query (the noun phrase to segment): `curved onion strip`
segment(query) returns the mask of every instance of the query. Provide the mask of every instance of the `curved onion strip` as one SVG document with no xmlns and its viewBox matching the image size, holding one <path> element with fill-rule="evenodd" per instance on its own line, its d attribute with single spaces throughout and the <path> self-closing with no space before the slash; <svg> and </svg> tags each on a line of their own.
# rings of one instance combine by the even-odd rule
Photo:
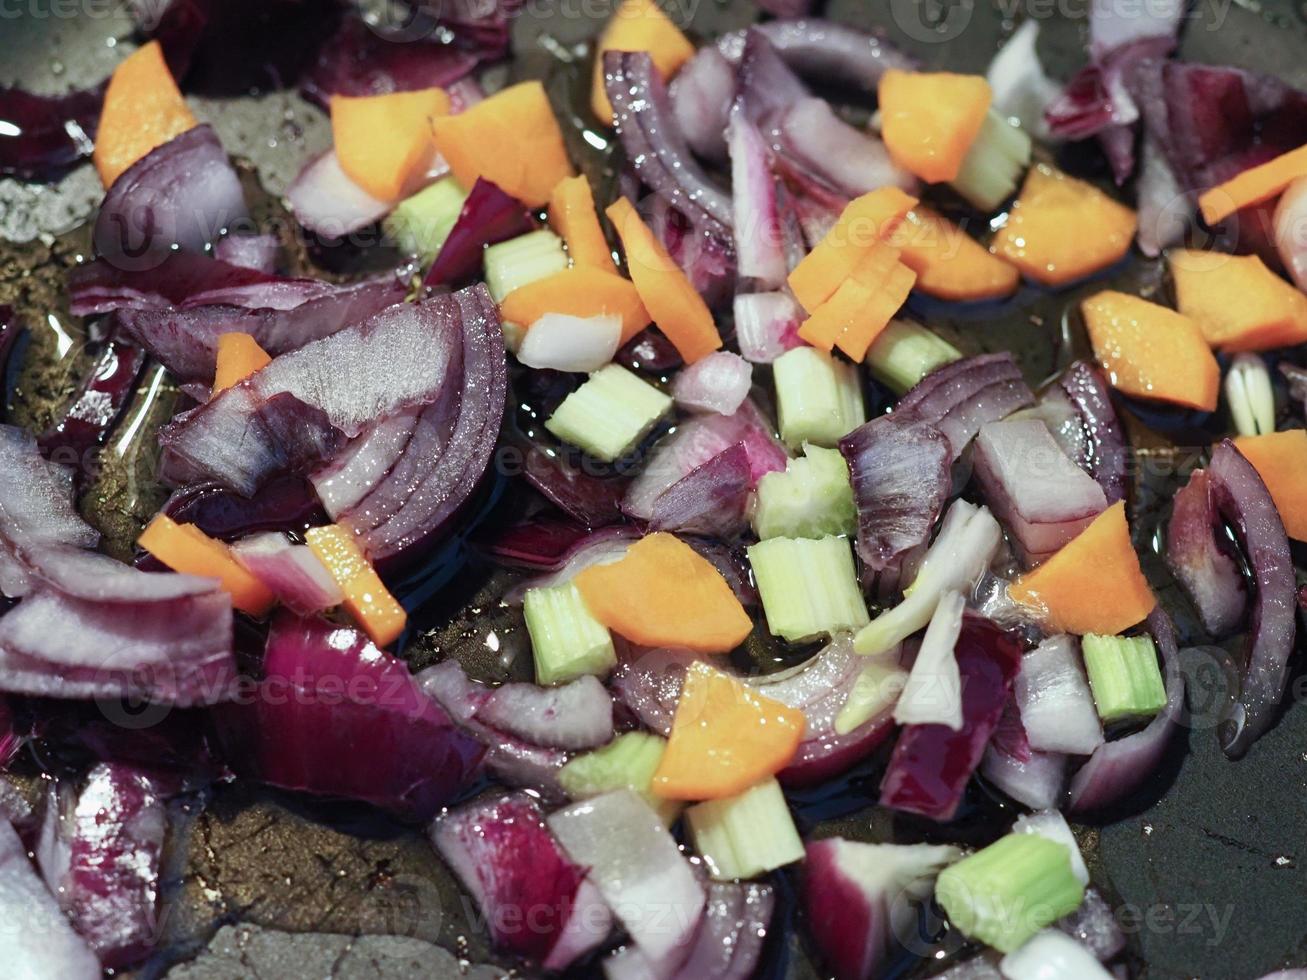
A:
<svg viewBox="0 0 1307 980">
<path fill-rule="evenodd" d="M 793 68 L 811 80 L 875 93 L 882 75 L 890 68 L 912 70 L 918 67 L 916 60 L 893 47 L 881 33 L 870 33 L 822 18 L 805 18 L 797 20 L 779 20 L 757 25 L 751 29 L 761 32 Z M 736 32 L 719 38 L 718 48 L 729 61 L 738 62 L 744 48 L 744 32 Z"/>
<path fill-rule="evenodd" d="M 1168 565 L 1195 607 L 1206 630 L 1216 637 L 1226 636 L 1237 629 L 1243 618 L 1247 600 L 1247 592 L 1242 573 L 1233 557 L 1217 536 L 1223 534 L 1210 490 L 1210 480 L 1206 472 L 1200 469 L 1193 472 L 1188 482 L 1175 494 L 1171 518 L 1167 525 L 1165 557 Z"/>
</svg>

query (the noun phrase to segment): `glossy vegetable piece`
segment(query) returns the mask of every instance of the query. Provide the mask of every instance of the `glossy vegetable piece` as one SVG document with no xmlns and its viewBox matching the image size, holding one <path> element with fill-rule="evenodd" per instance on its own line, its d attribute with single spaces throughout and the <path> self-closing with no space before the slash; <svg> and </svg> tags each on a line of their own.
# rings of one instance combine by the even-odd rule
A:
<svg viewBox="0 0 1307 980">
<path fill-rule="evenodd" d="M 900 250 L 900 262 L 917 273 L 914 289 L 939 299 L 967 302 L 1002 298 L 1012 294 L 1019 286 L 1020 274 L 1015 266 L 992 254 L 955 224 L 927 207 L 919 205 L 908 212 L 903 221 L 888 237 L 887 243 Z"/>
<path fill-rule="evenodd" d="M 1115 389 L 1140 398 L 1163 401 L 1203 411 L 1212 411 L 1217 405 L 1220 386 L 1220 369 L 1196 323 L 1186 316 L 1136 296 L 1108 290 L 1095 294 L 1082 302 L 1081 309 L 1096 357 Z"/>
<path fill-rule="evenodd" d="M 1235 446 L 1253 466 L 1265 484 L 1278 511 L 1288 537 L 1294 540 L 1307 541 L 1307 431 L 1298 429 L 1234 439 Z"/>
<path fill-rule="evenodd" d="M 722 341 L 707 305 L 684 273 L 636 212 L 630 201 L 623 197 L 614 202 L 606 211 L 620 238 L 626 255 L 627 268 L 641 300 L 658 328 L 673 344 L 685 362 L 691 364 L 722 346 Z"/>
<path fill-rule="evenodd" d="M 1307 340 L 1307 297 L 1273 272 L 1255 255 L 1238 256 L 1181 249 L 1169 253 L 1169 264 L 1175 286 L 1178 310 L 1196 322 L 1210 346 L 1227 352 L 1263 350 L 1299 344 Z"/>
<path fill-rule="evenodd" d="M 1210 226 L 1218 223 L 1241 209 L 1268 201 L 1279 195 L 1295 180 L 1307 175 L 1307 146 L 1301 146 L 1259 165 L 1243 171 L 1203 193 L 1199 198 L 1199 206 L 1204 219 Z"/>
<path fill-rule="evenodd" d="M 152 150 L 195 126 L 197 122 L 184 100 L 164 59 L 160 45 L 153 41 L 141 47 L 117 66 L 106 90 L 94 147 L 93 159 L 104 186 L 110 187 L 121 173 Z"/>
<path fill-rule="evenodd" d="M 631 546 L 621 561 L 593 566 L 580 572 L 574 580 L 592 614 L 604 625 L 633 642 L 647 647 L 677 646 L 708 653 L 726 652 L 740 644 L 752 629 L 752 621 L 719 571 L 689 546 L 669 533 L 660 532 L 648 536 Z"/>
<path fill-rule="evenodd" d="M 206 535 L 193 525 L 177 523 L 160 513 L 146 526 L 137 543 L 166 566 L 179 573 L 218 579 L 223 589 L 231 594 L 233 607 L 260 617 L 270 609 L 274 601 L 273 593 L 233 557 L 227 545 Z"/>
<path fill-rule="evenodd" d="M 559 181 L 573 173 L 559 126 L 542 85 L 536 80 L 511 86 L 458 114 L 435 118 L 432 124 L 436 146 L 461 184 L 470 188 L 478 177 L 484 177 L 530 207 L 540 207 L 548 203 L 552 191 Z"/>
<path fill-rule="evenodd" d="M 500 312 L 504 321 L 529 327 L 546 314 L 561 314 L 584 318 L 606 315 L 619 315 L 622 320 L 621 343 L 627 343 L 650 323 L 650 317 L 634 284 L 618 275 L 585 265 L 577 265 L 514 290 L 500 304 Z"/>
<path fill-rule="evenodd" d="M 607 95 L 604 76 L 604 53 L 608 51 L 643 51 L 649 54 L 654 67 L 665 82 L 669 80 L 695 53 L 694 45 L 653 0 L 622 0 L 596 43 L 591 100 L 592 111 L 600 121 L 611 126 L 614 120 L 613 107 Z"/>
<path fill-rule="evenodd" d="M 735 796 L 784 768 L 801 742 L 805 724 L 804 713 L 756 692 L 733 677 L 699 661 L 689 667 L 677 706 L 669 742 L 651 784 L 654 793 L 664 799 L 704 800 Z"/>
<path fill-rule="evenodd" d="M 1017 201 L 1013 205 L 1006 224 L 996 234 L 989 250 L 1016 266 L 1027 277 L 1048 286 L 1058 286 L 1081 279 L 1114 264 L 1128 252 L 1137 229 L 1136 213 L 1087 183 L 1068 176 L 1050 166 L 1039 164 L 1030 169 Z"/>
<path fill-rule="evenodd" d="M 245 379 L 271 362 L 271 358 L 259 345 L 251 334 L 234 332 L 220 335 L 217 341 L 217 355 L 213 391 L 219 392 Z"/>
<path fill-rule="evenodd" d="M 333 96 L 330 109 L 334 148 L 341 167 L 347 176 L 371 196 L 383 201 L 395 202 L 414 190 L 413 184 L 428 168 L 435 153 L 431 133 L 431 121 L 450 112 L 450 98 L 442 88 L 428 88 L 422 90 L 361 97 Z"/>
<path fill-rule="evenodd" d="M 549 204 L 549 225 L 565 240 L 571 261 L 578 266 L 585 266 L 616 275 L 618 271 L 598 219 L 591 187 L 587 176 L 579 175 L 561 180 L 552 191 Z"/>
<path fill-rule="evenodd" d="M 344 605 L 354 619 L 374 643 L 384 647 L 398 638 L 406 623 L 406 612 L 387 589 L 361 550 L 354 535 L 340 524 L 309 529 L 305 535 L 306 543 L 336 581 L 345 596 Z"/>
<path fill-rule="evenodd" d="M 1117 634 L 1142 621 L 1155 606 L 1156 601 L 1140 567 L 1138 557 L 1131 542 L 1123 502 L 1118 502 L 1105 510 L 1080 534 L 1039 567 L 1023 576 L 1010 588 L 1010 595 L 1016 601 L 1038 611 L 1052 630 L 1082 635 L 1088 633 Z"/>
<path fill-rule="evenodd" d="M 878 94 L 883 139 L 894 163 L 930 183 L 949 181 L 958 176 L 968 152 L 980 131 L 989 109 L 992 96 L 989 84 L 984 77 L 943 72 L 929 73 L 891 69 L 880 78 Z"/>
<path fill-rule="evenodd" d="M 899 251 L 877 240 L 859 252 L 860 260 L 846 271 L 841 267 L 842 263 L 829 265 L 819 272 L 811 266 L 805 269 L 801 263 L 791 276 L 791 283 L 799 282 L 813 307 L 804 306 L 811 315 L 799 326 L 799 337 L 813 346 L 829 351 L 835 346 L 851 323 L 862 315 L 863 308 L 872 303 L 874 295 L 898 264 Z M 818 275 L 824 280 L 818 284 Z"/>
</svg>

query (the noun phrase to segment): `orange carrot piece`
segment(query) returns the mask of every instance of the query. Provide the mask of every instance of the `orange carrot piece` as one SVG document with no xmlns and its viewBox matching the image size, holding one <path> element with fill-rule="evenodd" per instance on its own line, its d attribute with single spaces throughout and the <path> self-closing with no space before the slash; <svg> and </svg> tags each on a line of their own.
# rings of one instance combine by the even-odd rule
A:
<svg viewBox="0 0 1307 980">
<path fill-rule="evenodd" d="M 906 301 L 916 280 L 916 273 L 902 262 L 896 262 L 872 294 L 870 302 L 859 318 L 852 323 L 836 341 L 838 348 L 855 362 L 862 363 L 870 346 L 884 330 Z"/>
<path fill-rule="evenodd" d="M 589 181 L 584 175 L 566 178 L 558 183 L 552 192 L 549 204 L 549 225 L 565 240 L 572 262 L 579 266 L 588 266 L 616 275 L 618 271 L 610 249 L 599 222 Z"/>
<path fill-rule="evenodd" d="M 1137 229 L 1137 214 L 1089 184 L 1041 163 L 1030 169 L 1018 199 L 1013 205 L 1006 223 L 995 236 L 989 250 L 1013 264 L 1028 277 L 1047 285 L 1058 286 L 1077 280 L 1111 265 L 1127 254 Z"/>
<path fill-rule="evenodd" d="M 137 50 L 116 67 L 106 90 L 93 151 L 93 161 L 106 189 L 129 167 L 152 150 L 196 126 L 197 122 L 183 98 L 164 59 L 161 47 L 157 41 L 151 41 Z"/>
<path fill-rule="evenodd" d="M 1179 311 L 1195 321 L 1209 345 L 1226 352 L 1253 351 L 1296 345 L 1307 341 L 1307 297 L 1272 271 L 1255 255 L 1239 256 L 1177 248 L 1168 255 Z"/>
<path fill-rule="evenodd" d="M 883 139 L 891 157 L 896 164 L 928 182 L 950 181 L 956 177 L 986 118 L 992 98 L 990 86 L 983 76 L 941 72 L 927 73 L 890 69 L 882 77 L 877 87 Z"/>
<path fill-rule="evenodd" d="M 709 653 L 727 652 L 740 644 L 749 633 L 753 623 L 723 577 L 713 565 L 672 534 L 661 532 L 647 536 L 630 547 L 621 561 L 585 568 L 574 580 L 592 614 L 607 627 L 631 641 L 646 646 L 678 646 Z"/>
<path fill-rule="evenodd" d="M 899 257 L 898 252 L 885 244 L 887 238 L 917 203 L 915 199 L 897 188 L 885 187 L 861 196 L 847 205 L 837 222 L 816 246 L 789 274 L 787 282 L 802 307 L 810 313 L 832 296 L 841 283 L 862 266 L 864 275 L 875 278 L 874 269 L 888 270 Z M 875 253 L 875 258 L 868 258 L 868 252 Z"/>
<path fill-rule="evenodd" d="M 844 280 L 827 300 L 816 307 L 810 315 L 799 327 L 798 336 L 812 346 L 830 352 L 846 329 L 860 317 L 865 309 L 872 304 L 873 287 L 851 277 Z"/>
<path fill-rule="evenodd" d="M 560 127 L 541 82 L 530 81 L 511 86 L 458 114 L 436 117 L 432 123 L 436 147 L 450 165 L 453 174 L 464 187 L 471 187 L 481 176 L 530 207 L 545 206 L 556 183 L 573 174 Z"/>
<path fill-rule="evenodd" d="M 1210 225 L 1214 225 L 1245 207 L 1264 202 L 1281 194 L 1294 180 L 1307 175 L 1307 146 L 1300 146 L 1258 166 L 1253 167 L 1206 191 L 1199 198 L 1199 206 L 1204 220 Z"/>
<path fill-rule="evenodd" d="M 1292 429 L 1263 435 L 1238 437 L 1234 440 L 1236 448 L 1249 460 L 1264 482 L 1280 515 L 1288 537 L 1298 541 L 1307 541 L 1307 429 Z"/>
<path fill-rule="evenodd" d="M 220 335 L 217 344 L 217 357 L 215 377 L 212 390 L 215 394 L 238 383 L 264 367 L 271 362 L 271 358 L 258 344 L 252 335 L 245 333 L 233 332 Z"/>
<path fill-rule="evenodd" d="M 595 46 L 595 62 L 593 72 L 591 106 L 596 117 L 606 125 L 613 125 L 613 109 L 607 95 L 604 79 L 603 56 L 606 51 L 647 52 L 663 81 L 668 81 L 696 51 L 694 45 L 653 0 L 623 0 L 602 32 Z"/>
<path fill-rule="evenodd" d="M 431 127 L 432 120 L 450 113 L 450 97 L 441 87 L 362 97 L 332 96 L 330 106 L 334 149 L 342 168 L 351 180 L 373 197 L 383 201 L 397 201 L 410 191 L 415 180 L 427 170 L 435 153 Z"/>
<path fill-rule="evenodd" d="M 757 692 L 737 679 L 702 662 L 696 662 L 686 673 L 667 746 L 651 781 L 651 791 L 660 798 L 678 800 L 706 800 L 734 796 L 783 769 L 790 762 L 802 738 L 806 722 L 802 712 Z"/>
<path fill-rule="evenodd" d="M 1165 401 L 1204 411 L 1214 410 L 1219 398 L 1220 369 L 1197 324 L 1187 316 L 1132 295 L 1105 290 L 1083 301 L 1081 308 L 1096 358 L 1117 390 L 1142 398 Z"/>
<path fill-rule="evenodd" d="M 338 524 L 309 529 L 305 535 L 306 543 L 339 585 L 345 597 L 344 605 L 352 617 L 376 645 L 384 647 L 396 640 L 403 631 L 406 621 L 406 612 L 385 586 L 359 547 L 353 534 Z"/>
<path fill-rule="evenodd" d="M 633 283 L 618 275 L 587 266 L 577 265 L 513 290 L 500 303 L 501 317 L 506 321 L 528 328 L 546 313 L 558 313 L 585 318 L 607 314 L 621 315 L 622 321 L 621 343 L 626 343 L 652 322 Z"/>
<path fill-rule="evenodd" d="M 1020 578 L 1010 589 L 1012 599 L 1040 612 L 1052 630 L 1065 633 L 1114 635 L 1142 621 L 1154 608 L 1156 601 L 1140 567 L 1131 539 L 1122 501 L 1107 508 L 1085 529 L 1043 564 Z"/>
<path fill-rule="evenodd" d="M 626 198 L 619 198 L 605 211 L 622 241 L 629 273 L 642 302 L 659 330 L 669 339 L 685 362 L 691 364 L 722 347 L 722 340 L 707 305 L 686 276 L 646 225 Z"/>
<path fill-rule="evenodd" d="M 262 582 L 238 562 L 224 542 L 211 538 L 192 525 L 178 524 L 164 514 L 158 514 L 139 536 L 138 544 L 166 566 L 179 573 L 217 579 L 223 590 L 231 594 L 233 607 L 255 616 L 264 615 L 274 604 L 274 595 Z"/>
<path fill-rule="evenodd" d="M 1017 289 L 1021 276 L 1016 267 L 994 255 L 955 224 L 928 208 L 919 205 L 909 213 L 886 241 L 900 250 L 902 263 L 917 272 L 915 290 L 948 301 L 981 301 L 1009 296 Z"/>
</svg>

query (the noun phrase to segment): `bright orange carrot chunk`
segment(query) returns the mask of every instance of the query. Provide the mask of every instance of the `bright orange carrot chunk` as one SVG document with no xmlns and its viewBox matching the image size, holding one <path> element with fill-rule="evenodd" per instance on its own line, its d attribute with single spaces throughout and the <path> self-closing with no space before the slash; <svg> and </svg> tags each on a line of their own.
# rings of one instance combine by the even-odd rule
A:
<svg viewBox="0 0 1307 980">
<path fill-rule="evenodd" d="M 585 318 L 607 314 L 622 316 L 622 344 L 626 343 L 650 323 L 650 318 L 633 283 L 614 273 L 606 272 L 590 266 L 577 265 L 518 288 L 507 295 L 499 305 L 503 320 L 528 328 L 546 313 L 556 313 Z"/>
<path fill-rule="evenodd" d="M 583 174 L 560 181 L 551 194 L 549 205 L 549 224 L 565 240 L 572 262 L 579 266 L 589 266 L 615 275 L 618 271 L 610 249 L 599 222 L 589 181 Z"/>
<path fill-rule="evenodd" d="M 543 87 L 539 81 L 528 81 L 509 87 L 458 114 L 438 117 L 432 123 L 436 146 L 450 166 L 455 177 L 465 187 L 471 187 L 479 176 L 489 180 L 530 207 L 541 207 L 548 202 L 552 191 L 559 181 L 573 174 L 561 131 Z"/>
<path fill-rule="evenodd" d="M 1272 271 L 1255 255 L 1243 256 L 1179 249 L 1169 253 L 1170 267 L 1175 286 L 1178 310 L 1196 322 L 1210 346 L 1229 352 L 1263 350 L 1300 344 L 1307 340 L 1307 297 Z"/>
<path fill-rule="evenodd" d="M 981 301 L 1009 296 L 1017 289 L 1021 276 L 1016 267 L 992 254 L 955 224 L 927 207 L 914 207 L 886 241 L 901 252 L 900 261 L 917 273 L 915 290 L 948 301 Z"/>
<path fill-rule="evenodd" d="M 218 337 L 216 368 L 213 390 L 215 394 L 238 383 L 264 367 L 271 362 L 271 358 L 258 344 L 252 335 L 233 331 Z"/>
<path fill-rule="evenodd" d="M 639 540 L 618 562 L 592 566 L 579 573 L 574 580 L 592 614 L 603 624 L 632 642 L 647 646 L 679 646 L 707 653 L 727 652 L 740 644 L 749 633 L 753 624 L 730 587 L 714 566 L 677 537 L 661 531 Z"/>
<path fill-rule="evenodd" d="M 176 572 L 217 579 L 223 589 L 231 594 L 233 607 L 255 616 L 264 615 L 273 605 L 274 595 L 263 583 L 240 564 L 224 542 L 211 538 L 192 525 L 179 524 L 160 513 L 146 527 L 138 540 L 138 544 L 165 565 Z"/>
<path fill-rule="evenodd" d="M 450 98 L 442 88 L 429 88 L 421 90 L 360 97 L 333 96 L 330 105 L 334 149 L 342 168 L 351 180 L 373 197 L 383 201 L 397 201 L 412 189 L 413 182 L 428 168 L 435 153 L 431 127 L 432 120 L 450 113 Z"/>
<path fill-rule="evenodd" d="M 735 678 L 700 661 L 690 666 L 679 698 L 668 743 L 650 784 L 654 794 L 667 800 L 705 800 L 734 796 L 787 766 L 801 741 L 805 726 L 804 713 L 754 691 Z"/>
<path fill-rule="evenodd" d="M 1307 146 L 1300 146 L 1260 165 L 1244 171 L 1203 193 L 1199 199 L 1199 205 L 1205 222 L 1214 225 L 1242 208 L 1269 200 L 1279 195 L 1296 179 L 1307 175 Z"/>
<path fill-rule="evenodd" d="M 152 150 L 194 127 L 197 123 L 181 94 L 164 59 L 161 47 L 157 41 L 151 41 L 137 50 L 116 67 L 106 90 L 94 146 L 93 160 L 105 187 L 109 187 L 123 171 Z"/>
<path fill-rule="evenodd" d="M 839 349 L 856 362 L 862 362 L 870 346 L 884 330 L 906 301 L 916 280 L 916 273 L 901 262 L 896 262 L 872 293 L 870 302 L 859 318 L 844 331 L 836 342 Z"/>
<path fill-rule="evenodd" d="M 653 0 L 623 0 L 602 32 L 595 46 L 595 63 L 593 72 L 591 105 L 596 117 L 607 125 L 613 124 L 613 108 L 607 96 L 604 79 L 603 56 L 606 51 L 648 52 L 653 64 L 664 81 L 668 81 L 695 52 L 694 45 Z"/>
<path fill-rule="evenodd" d="M 359 547 L 353 534 L 337 524 L 310 529 L 305 535 L 306 543 L 336 581 L 345 596 L 345 607 L 356 622 L 378 646 L 385 646 L 396 640 L 403 631 L 407 613 L 387 589 Z"/>
<path fill-rule="evenodd" d="M 1083 531 L 1043 564 L 1020 578 L 1009 590 L 1015 601 L 1038 611 L 1053 631 L 1065 633 L 1114 635 L 1142 621 L 1154 608 L 1156 601 L 1140 567 L 1138 557 L 1132 545 L 1125 515 L 1125 506 L 1123 500 L 1107 508 Z"/>
<path fill-rule="evenodd" d="M 1041 163 L 1031 168 L 1006 223 L 994 237 L 990 250 L 1014 265 L 1029 278 L 1054 287 L 1077 280 L 1112 265 L 1128 252 L 1137 228 L 1137 214 L 1089 184 L 1073 178 Z"/>
<path fill-rule="evenodd" d="M 873 287 L 851 277 L 844 280 L 827 300 L 819 305 L 799 327 L 798 334 L 805 342 L 828 352 L 832 350 L 846 329 L 862 316 L 864 311 L 872 302 Z"/>
<path fill-rule="evenodd" d="M 1234 440 L 1236 447 L 1252 464 L 1266 485 L 1289 537 L 1299 541 L 1307 541 L 1307 430 L 1293 429 L 1264 435 L 1240 437 Z"/>
<path fill-rule="evenodd" d="M 894 162 L 927 182 L 951 181 L 956 177 L 985 120 L 993 96 L 985 77 L 941 72 L 929 73 L 890 69 L 879 81 L 878 94 L 883 139 Z"/>
<path fill-rule="evenodd" d="M 685 362 L 691 364 L 722 347 L 722 341 L 710 311 L 701 296 L 626 198 L 619 198 L 605 211 L 622 241 L 629 273 L 642 302 L 658 329 L 669 339 Z"/>
<path fill-rule="evenodd" d="M 1220 369 L 1197 324 L 1189 317 L 1135 296 L 1114 291 L 1103 291 L 1083 301 L 1081 308 L 1096 358 L 1118 390 L 1138 397 L 1169 402 L 1205 411 L 1216 408 L 1219 394 Z"/>
<path fill-rule="evenodd" d="M 843 281 L 860 268 L 864 278 L 879 279 L 876 270 L 887 271 L 899 257 L 898 251 L 886 245 L 885 241 L 918 201 L 897 188 L 885 187 L 861 196 L 847 205 L 835 225 L 807 256 L 791 271 L 787 280 L 792 292 L 809 314 L 831 297 Z"/>
</svg>

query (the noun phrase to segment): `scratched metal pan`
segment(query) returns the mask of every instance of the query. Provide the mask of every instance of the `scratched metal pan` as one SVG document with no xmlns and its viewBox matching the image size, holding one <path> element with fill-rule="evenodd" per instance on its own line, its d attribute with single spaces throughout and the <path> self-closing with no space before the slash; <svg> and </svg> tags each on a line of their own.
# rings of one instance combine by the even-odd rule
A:
<svg viewBox="0 0 1307 980">
<path fill-rule="evenodd" d="M 269 933 L 223 932 L 195 977 L 260 975 L 290 978 L 320 976 L 312 950 L 344 950 L 339 939 L 294 940 L 288 933 L 401 936 L 409 942 L 376 947 L 407 956 L 428 976 L 449 975 L 454 961 L 430 943 L 472 964 L 497 962 L 462 896 L 422 835 L 352 806 L 315 804 L 247 784 L 231 783 L 178 805 L 162 896 L 163 934 L 160 951 L 138 974 L 155 977 L 203 952 L 221 926 L 246 923 Z M 1077 829 L 1093 875 L 1129 934 L 1131 973 L 1157 980 L 1240 980 L 1307 961 L 1307 712 L 1294 705 L 1241 763 L 1224 760 L 1201 707 L 1156 783 L 1109 822 Z M 48 421 L 86 365 L 82 327 L 65 309 L 63 273 L 85 250 L 84 224 L 102 194 L 91 167 L 82 167 L 51 187 L 0 180 L 0 303 L 11 302 L 28 318 L 30 337 L 4 385 L 8 421 L 37 428 Z M 1004 36 L 1024 15 L 1046 17 L 1040 52 L 1051 73 L 1063 78 L 1079 66 L 1086 0 L 962 0 L 831 0 L 826 15 L 858 25 L 879 27 L 930 66 L 982 71 Z M 22 0 L 0 5 L 0 82 L 49 91 L 98 82 L 134 43 L 131 23 L 115 2 Z M 192 99 L 199 117 L 212 123 L 246 172 L 262 220 L 286 225 L 277 198 L 305 158 L 325 145 L 329 134 L 322 114 L 289 91 L 254 96 Z M 452 655 L 482 678 L 504 678 L 516 669 L 504 652 L 522 648 L 522 626 L 495 609 L 506 580 L 456 549 L 440 577 L 450 580 L 421 613 L 421 629 L 405 653 L 416 668 Z M 170 414 L 176 396 L 164 375 L 151 373 L 110 440 L 81 508 L 105 532 L 109 549 L 123 555 L 160 498 L 152 480 L 155 426 Z M 1183 58 L 1273 72 L 1296 84 L 1307 84 L 1307 27 L 1299 4 L 1266 0 L 1197 0 L 1182 43 Z M 1026 291 L 1003 309 L 961 320 L 940 306 L 915 313 L 969 350 L 1012 348 L 1033 383 L 1048 377 L 1082 342 L 1071 309 L 1078 297 Z M 610 4 L 561 0 L 531 4 L 515 26 L 512 77 L 544 77 L 564 117 L 584 87 L 585 48 Z M 874 760 L 839 784 L 798 801 L 804 831 L 874 840 L 931 840 L 940 830 L 894 816 L 871 805 L 883 760 Z M 1140 468 L 1130 501 L 1142 543 L 1163 516 L 1187 453 L 1130 420 L 1154 465 Z M 776 877 L 782 899 L 763 975 L 801 978 L 822 976 L 796 926 L 792 878 Z M 758 12 L 748 3 L 670 0 L 699 39 L 749 23 Z M 982 842 L 1012 815 L 978 792 L 949 839 Z M 1166 289 L 1159 269 L 1139 261 L 1118 270 L 1114 279 L 1126 288 Z M 506 485 L 485 521 L 506 520 L 516 506 L 518 490 Z M 1101 178 L 1101 166 L 1089 155 L 1063 164 Z M 904 961 L 901 976 L 929 974 L 919 961 Z M 27 787 L 34 787 L 39 762 L 26 759 Z M 589 158 L 586 169 L 601 175 L 608 160 Z M 1168 592 L 1182 629 L 1189 618 Z M 302 251 L 291 249 L 295 263 L 312 270 Z M 964 955 L 946 935 L 940 948 Z"/>
</svg>

